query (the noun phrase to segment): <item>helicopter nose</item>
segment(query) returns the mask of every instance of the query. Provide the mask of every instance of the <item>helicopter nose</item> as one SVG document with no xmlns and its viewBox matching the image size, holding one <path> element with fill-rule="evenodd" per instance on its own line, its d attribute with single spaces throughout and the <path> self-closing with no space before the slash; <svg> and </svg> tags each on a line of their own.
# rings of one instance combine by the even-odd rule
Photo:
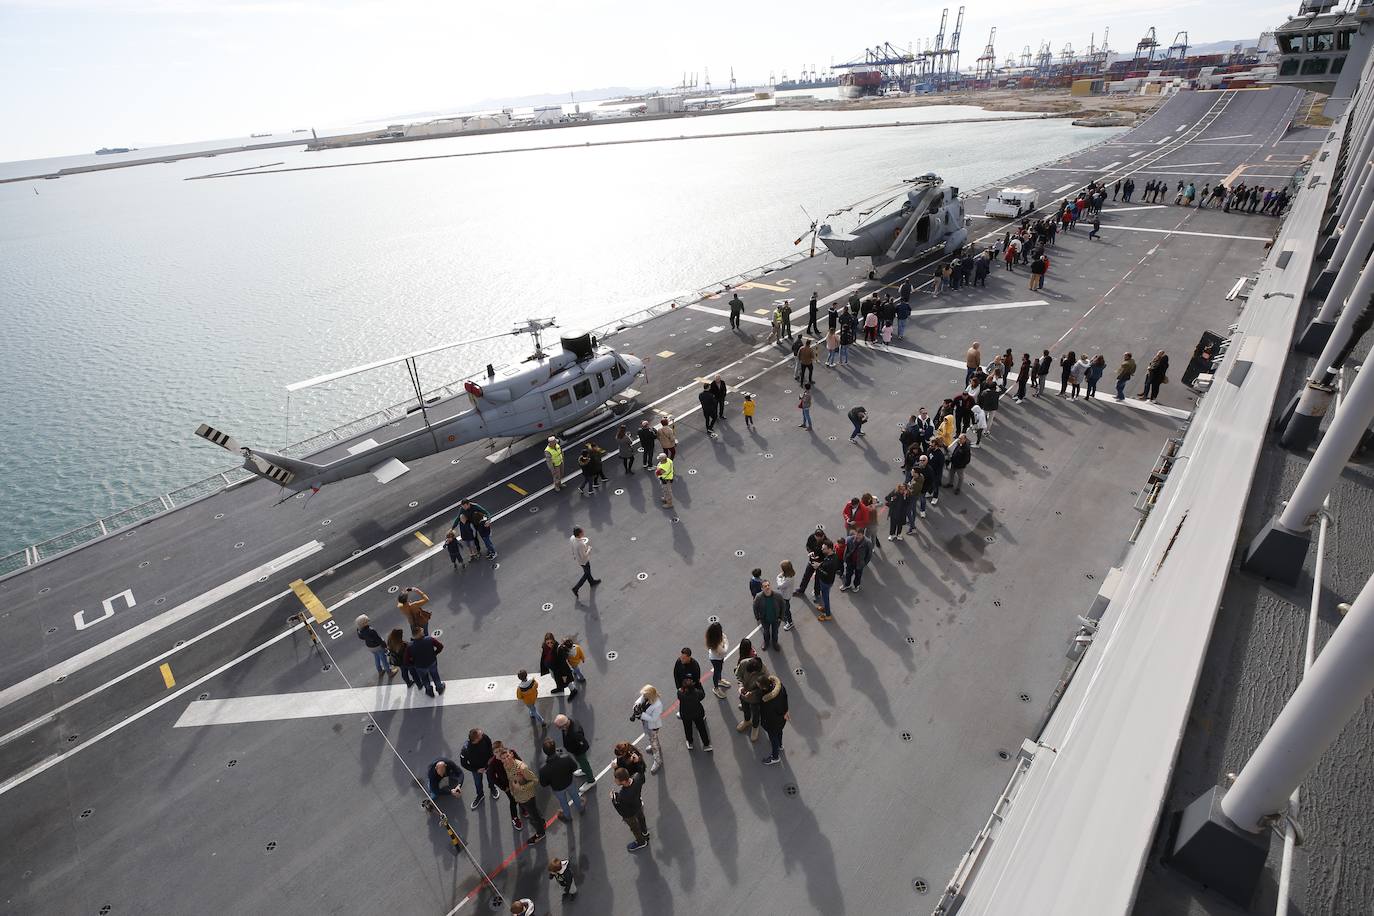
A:
<svg viewBox="0 0 1374 916">
<path fill-rule="evenodd" d="M 643 362 L 636 357 L 626 354 L 622 354 L 622 358 L 630 372 L 631 376 L 636 376 L 642 373 L 644 368 Z"/>
</svg>

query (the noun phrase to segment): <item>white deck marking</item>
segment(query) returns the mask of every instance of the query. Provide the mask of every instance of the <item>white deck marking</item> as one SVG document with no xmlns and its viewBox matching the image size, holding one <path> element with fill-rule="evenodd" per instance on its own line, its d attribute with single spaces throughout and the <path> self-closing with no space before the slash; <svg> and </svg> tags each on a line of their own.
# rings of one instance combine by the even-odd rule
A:
<svg viewBox="0 0 1374 916">
<path fill-rule="evenodd" d="M 1218 233 L 1139 227 L 1113 225 L 1102 227 L 1103 231 L 1134 231 L 1174 235 L 1182 235 L 1224 239 L 1243 240 L 1262 242 L 1267 242 L 1271 239 L 1267 237 L 1236 235 Z"/>
<path fill-rule="evenodd" d="M 1056 194 L 1073 188 L 1078 187 L 1078 183 L 1069 183 L 1053 190 L 1049 193 Z"/>
<path fill-rule="evenodd" d="M 59 677 L 68 676 L 110 656 L 256 583 L 259 578 L 269 575 L 321 551 L 324 545 L 316 539 L 228 581 L 194 598 L 111 637 L 96 645 L 0 691 L 0 709 L 55 683 Z"/>
<path fill-rule="evenodd" d="M 1158 169 L 1152 169 L 1151 172 L 1180 178 L 1187 177 L 1225 177 L 1232 173 L 1219 173 L 1188 171 L 1169 171 L 1173 166 L 1163 166 Z M 1248 172 L 1246 174 L 1247 179 L 1258 178 L 1263 178 L 1275 180 L 1288 180 L 1292 178 L 1292 174 L 1263 174 Z"/>
<path fill-rule="evenodd" d="M 861 289 L 865 286 L 865 282 L 861 281 L 845 287 L 825 297 L 818 300 L 818 308 L 828 307 L 830 303 L 838 301 L 845 298 L 851 293 Z"/>
<path fill-rule="evenodd" d="M 1160 168 L 1196 168 L 1210 166 L 1222 165 L 1224 163 L 1218 162 L 1190 163 L 1173 163 L 1171 162 L 1160 166 Z"/>
<path fill-rule="evenodd" d="M 1044 306 L 1050 303 L 1046 300 L 1029 300 L 1025 301 L 1002 303 L 993 303 L 974 305 L 933 308 L 913 307 L 912 314 L 913 319 L 920 315 L 943 314 L 955 314 L 959 313 Z"/>
<path fill-rule="evenodd" d="M 1204 143 L 1225 140 L 1243 139 L 1254 135 L 1252 134 L 1244 134 L 1240 135 L 1230 135 L 1218 137 L 1206 138 L 1199 140 L 1194 140 L 1193 143 Z M 1234 144 L 1237 145 L 1251 145 L 1249 144 Z"/>
<path fill-rule="evenodd" d="M 490 678 L 466 678 L 447 681 L 445 692 L 431 699 L 418 688 L 408 688 L 402 681 L 377 686 L 192 701 L 175 724 L 175 728 L 210 726 L 355 715 L 361 712 L 377 713 L 494 702 L 511 702 L 514 698 L 519 678 L 504 675 Z M 540 702 L 558 697 L 548 693 L 556 684 L 550 675 L 539 676 Z"/>
<path fill-rule="evenodd" d="M 1180 125 L 1176 128 L 1176 132 L 1181 132 L 1186 129 L 1186 125 Z"/>
<path fill-rule="evenodd" d="M 1104 171 L 1108 171 L 1117 167 L 1121 165 L 1121 161 L 1117 161 L 1104 166 L 1103 169 Z"/>
<path fill-rule="evenodd" d="M 1142 155 L 1146 150 L 1139 150 L 1129 154 L 1128 158 L 1133 158 Z"/>
</svg>

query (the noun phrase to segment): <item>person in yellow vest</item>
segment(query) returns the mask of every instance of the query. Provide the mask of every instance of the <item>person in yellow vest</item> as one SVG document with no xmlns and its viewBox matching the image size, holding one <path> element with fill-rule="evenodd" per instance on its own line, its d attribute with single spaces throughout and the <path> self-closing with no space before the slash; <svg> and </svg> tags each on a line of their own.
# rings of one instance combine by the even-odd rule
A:
<svg viewBox="0 0 1374 916">
<path fill-rule="evenodd" d="M 659 458 L 654 474 L 659 478 L 662 488 L 662 504 L 670 509 L 673 505 L 672 492 L 672 483 L 674 476 L 674 463 L 671 457 L 665 453 Z"/>
<path fill-rule="evenodd" d="M 755 416 L 756 404 L 751 394 L 745 393 L 743 401 L 743 414 L 745 418 L 747 428 L 753 429 L 754 425 L 753 417 Z"/>
<path fill-rule="evenodd" d="M 562 481 L 564 466 L 564 458 L 562 449 L 556 437 L 550 436 L 546 447 L 544 451 L 546 464 L 551 473 L 554 490 L 559 492 L 563 487 Z"/>
<path fill-rule="evenodd" d="M 515 691 L 517 699 L 526 706 L 530 719 L 547 730 L 547 723 L 539 712 L 535 705 L 539 694 L 539 684 L 537 679 L 530 676 L 526 670 L 522 669 L 517 672 L 518 683 Z"/>
</svg>

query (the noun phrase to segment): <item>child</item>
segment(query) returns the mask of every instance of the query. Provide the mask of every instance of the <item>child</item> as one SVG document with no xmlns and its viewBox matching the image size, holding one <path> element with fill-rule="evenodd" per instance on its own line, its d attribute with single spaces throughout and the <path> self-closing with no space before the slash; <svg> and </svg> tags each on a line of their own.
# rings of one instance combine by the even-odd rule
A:
<svg viewBox="0 0 1374 916">
<path fill-rule="evenodd" d="M 535 908 L 533 902 L 528 898 L 523 898 L 512 903 L 510 912 L 515 916 L 535 916 Z"/>
<path fill-rule="evenodd" d="M 743 401 L 743 413 L 746 423 L 746 428 L 751 429 L 754 427 L 754 418 L 756 406 L 751 394 L 745 393 Z"/>
<path fill-rule="evenodd" d="M 751 578 L 749 585 L 751 599 L 758 596 L 762 590 L 763 582 L 761 568 L 754 568 L 751 572 Z"/>
<path fill-rule="evenodd" d="M 579 670 L 587 658 L 582 647 L 574 642 L 573 638 L 569 637 L 564 639 L 563 646 L 566 652 L 567 661 L 572 671 L 574 680 L 579 683 L 586 683 L 585 675 Z"/>
<path fill-rule="evenodd" d="M 465 566 L 462 554 L 462 547 L 455 530 L 451 529 L 446 534 L 444 545 L 451 560 L 454 570 L 457 570 L 461 564 Z"/>
<path fill-rule="evenodd" d="M 522 669 L 516 673 L 519 680 L 516 691 L 517 699 L 526 705 L 529 716 L 531 720 L 539 723 L 543 728 L 547 730 L 547 723 L 537 709 L 535 705 L 539 691 L 538 680 L 531 678 L 526 670 Z"/>
<path fill-rule="evenodd" d="M 477 530 L 466 513 L 460 513 L 455 520 L 455 528 L 458 533 L 460 540 L 468 545 L 470 554 L 468 560 L 475 560 L 481 557 Z"/>
<path fill-rule="evenodd" d="M 886 322 L 882 328 L 882 341 L 884 345 L 890 345 L 892 341 L 893 331 L 893 327 L 891 322 Z"/>
<path fill-rule="evenodd" d="M 563 896 L 575 896 L 577 892 L 575 875 L 570 862 L 556 858 L 552 858 L 547 867 L 550 880 L 556 881 L 563 890 Z"/>
</svg>

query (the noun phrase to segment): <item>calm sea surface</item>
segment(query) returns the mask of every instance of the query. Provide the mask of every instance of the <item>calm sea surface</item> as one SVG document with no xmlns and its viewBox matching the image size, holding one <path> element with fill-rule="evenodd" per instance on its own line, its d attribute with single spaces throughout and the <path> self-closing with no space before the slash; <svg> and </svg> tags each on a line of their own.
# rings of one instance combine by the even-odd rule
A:
<svg viewBox="0 0 1374 916">
<path fill-rule="evenodd" d="M 942 107 L 859 112 L 772 112 L 430 141 L 319 153 L 292 147 L 0 186 L 0 392 L 0 555 L 234 465 L 233 457 L 193 437 L 197 422 L 209 421 L 253 445 L 281 446 L 406 397 L 405 371 L 397 367 L 288 401 L 283 387 L 293 381 L 443 342 L 505 330 L 516 318 L 553 315 L 566 327 L 595 325 L 785 255 L 807 223 L 800 206 L 820 215 L 928 170 L 966 189 L 1104 139 L 1113 131 L 1072 127 L 1067 120 L 941 125 L 941 120 L 983 116 L 978 108 Z M 433 159 L 435 155 L 608 140 L 899 121 L 932 121 L 924 126 L 639 144 Z M 427 382 L 438 383 L 529 352 L 513 338 L 420 361 Z M 280 162 L 292 167 L 381 160 L 402 162 L 198 181 L 187 177 Z"/>
</svg>

